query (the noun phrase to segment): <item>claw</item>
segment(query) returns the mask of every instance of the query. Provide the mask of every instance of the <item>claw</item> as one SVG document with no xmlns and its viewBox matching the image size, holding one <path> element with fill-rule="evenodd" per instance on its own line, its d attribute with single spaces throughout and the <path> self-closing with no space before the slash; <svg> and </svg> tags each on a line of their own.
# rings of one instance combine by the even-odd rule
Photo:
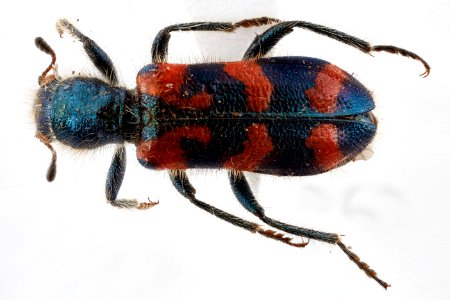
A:
<svg viewBox="0 0 450 300">
<path fill-rule="evenodd" d="M 428 63 L 422 58 L 418 55 L 412 52 L 405 49 L 394 46 L 388 45 L 377 45 L 372 47 L 371 51 L 384 52 L 386 52 L 394 54 L 398 54 L 403 56 L 408 57 L 421 62 L 426 70 L 421 74 L 419 75 L 422 77 L 426 77 L 429 75 L 430 71 L 430 67 Z"/>
<path fill-rule="evenodd" d="M 148 202 L 139 202 L 137 206 L 135 207 L 138 209 L 143 210 L 148 209 L 158 204 L 159 204 L 159 199 L 157 202 L 151 201 L 148 197 Z"/>
</svg>

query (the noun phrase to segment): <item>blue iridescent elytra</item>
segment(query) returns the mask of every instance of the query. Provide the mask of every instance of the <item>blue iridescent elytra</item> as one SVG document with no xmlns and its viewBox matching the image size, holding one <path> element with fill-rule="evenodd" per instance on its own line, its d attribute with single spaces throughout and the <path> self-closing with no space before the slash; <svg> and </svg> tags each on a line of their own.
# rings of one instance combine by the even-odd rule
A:
<svg viewBox="0 0 450 300">
<path fill-rule="evenodd" d="M 428 75 L 430 67 L 421 57 L 410 51 L 391 45 L 371 45 L 365 41 L 334 29 L 302 21 L 283 22 L 273 18 L 263 17 L 233 22 L 196 22 L 171 25 L 161 30 L 155 38 L 152 47 L 152 62 L 138 71 L 135 89 L 120 88 L 116 71 L 110 57 L 91 39 L 66 20 L 59 20 L 56 27 L 61 36 L 66 32 L 81 42 L 87 55 L 102 75 L 101 79 L 79 76 L 60 80 L 56 70 L 56 53 L 41 37 L 35 39 L 37 47 L 52 57 L 52 62 L 39 78 L 39 89 L 33 106 L 37 129 L 36 136 L 52 151 L 52 160 L 46 177 L 51 182 L 56 176 L 56 152 L 51 143 L 58 142 L 75 149 L 94 149 L 107 144 L 115 144 L 116 148 L 108 173 L 105 186 L 106 199 L 115 207 L 145 209 L 155 206 L 158 202 L 118 198 L 126 167 L 126 143 L 134 144 L 138 161 L 146 168 L 167 171 L 175 189 L 196 206 L 236 226 L 294 247 L 304 247 L 309 243 L 295 238 L 312 239 L 336 245 L 362 270 L 385 289 L 390 285 L 379 278 L 375 272 L 344 244 L 338 234 L 319 231 L 292 225 L 270 218 L 255 197 L 242 171 L 283 176 L 300 176 L 313 175 L 329 171 L 356 159 L 372 141 L 376 133 L 377 122 L 372 112 L 375 106 L 371 93 L 353 76 L 336 66 L 321 59 L 297 56 L 291 57 L 265 57 L 277 42 L 298 27 L 329 37 L 368 53 L 383 51 L 402 55 L 420 61 L 426 69 L 424 76 Z M 213 31 L 232 32 L 238 28 L 246 28 L 263 25 L 273 25 L 253 40 L 240 61 L 193 64 L 175 64 L 167 62 L 168 45 L 172 31 Z M 232 192 L 244 208 L 258 218 L 266 227 L 231 214 L 199 200 L 186 174 L 187 169 L 227 169 Z"/>
</svg>

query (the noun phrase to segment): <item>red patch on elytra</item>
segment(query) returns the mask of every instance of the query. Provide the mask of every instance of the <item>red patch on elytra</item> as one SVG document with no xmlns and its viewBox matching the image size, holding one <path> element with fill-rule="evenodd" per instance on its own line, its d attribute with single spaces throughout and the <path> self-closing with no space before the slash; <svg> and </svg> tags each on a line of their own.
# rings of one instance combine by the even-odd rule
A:
<svg viewBox="0 0 450 300">
<path fill-rule="evenodd" d="M 262 124 L 253 124 L 246 129 L 248 139 L 243 142 L 244 150 L 240 153 L 229 158 L 224 164 L 224 168 L 246 171 L 251 171 L 256 169 L 267 155 L 273 150 L 273 146 L 272 141 L 269 135 L 266 125 Z"/>
<path fill-rule="evenodd" d="M 270 81 L 263 72 L 259 64 L 255 61 L 244 61 L 240 62 L 236 62 L 226 63 L 223 70 L 229 75 L 243 83 L 245 86 L 245 93 L 247 97 L 247 110 L 254 112 L 263 112 L 269 108 L 270 98 L 272 91 L 272 85 Z"/>
<path fill-rule="evenodd" d="M 213 102 L 212 96 L 203 91 L 192 96 L 188 97 L 183 94 L 182 87 L 186 80 L 186 71 L 187 65 L 183 64 L 158 63 L 155 71 L 146 72 L 138 75 L 137 80 L 137 84 L 139 92 L 159 97 L 167 104 L 179 108 L 207 109 Z"/>
<path fill-rule="evenodd" d="M 340 164 L 345 158 L 343 154 L 340 149 L 338 141 L 338 130 L 336 126 L 332 124 L 322 124 L 313 128 L 312 127 L 310 134 L 306 140 L 306 146 L 314 151 L 315 159 L 317 163 L 322 169 L 326 171 L 334 168 Z"/>
<path fill-rule="evenodd" d="M 337 107 L 337 98 L 342 87 L 343 81 L 348 77 L 346 73 L 342 70 L 336 66 L 331 64 L 326 64 L 322 69 L 316 76 L 314 81 L 315 85 L 311 88 L 306 90 L 305 94 L 310 101 L 312 107 L 319 112 L 324 113 L 331 113 L 336 111 Z"/>
<path fill-rule="evenodd" d="M 148 163 L 157 169 L 186 169 L 187 167 L 184 155 L 184 151 L 181 147 L 181 141 L 183 138 L 192 139 L 200 142 L 206 144 L 211 140 L 212 136 L 208 126 L 185 126 L 183 127 L 179 127 L 165 133 L 160 137 L 156 139 L 144 142 L 138 145 L 137 150 L 137 156 L 139 159 Z"/>
</svg>

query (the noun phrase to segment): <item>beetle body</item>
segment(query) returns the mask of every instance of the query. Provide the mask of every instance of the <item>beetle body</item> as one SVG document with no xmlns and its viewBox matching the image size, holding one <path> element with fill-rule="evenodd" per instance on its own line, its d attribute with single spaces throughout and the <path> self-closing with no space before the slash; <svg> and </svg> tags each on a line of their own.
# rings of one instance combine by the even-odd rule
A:
<svg viewBox="0 0 450 300">
<path fill-rule="evenodd" d="M 316 240 L 336 245 L 363 271 L 386 289 L 389 285 L 342 242 L 339 234 L 323 232 L 292 225 L 270 218 L 254 197 L 243 171 L 285 176 L 299 176 L 319 174 L 340 166 L 355 158 L 372 140 L 376 131 L 376 120 L 372 113 L 374 102 L 370 92 L 351 75 L 332 64 L 316 58 L 300 57 L 264 57 L 278 41 L 298 27 L 313 31 L 354 47 L 366 53 L 381 51 L 399 54 L 422 62 L 428 75 L 430 67 L 419 55 L 404 49 L 387 45 L 372 46 L 367 42 L 334 29 L 302 21 L 283 22 L 274 18 L 262 17 L 233 23 L 215 22 L 195 22 L 168 26 L 159 32 L 152 45 L 152 63 L 144 67 L 137 75 L 136 89 L 127 89 L 119 86 L 115 68 L 109 56 L 92 40 L 66 20 L 57 21 L 57 29 L 61 35 L 66 32 L 80 41 L 91 61 L 102 74 L 104 79 L 79 76 L 61 80 L 56 74 L 56 54 L 42 38 L 35 38 L 37 48 L 52 56 L 52 62 L 39 78 L 39 89 L 33 106 L 37 129 L 36 135 L 52 152 L 52 160 L 46 177 L 51 182 L 56 176 L 56 153 L 51 144 L 56 141 L 75 149 L 93 149 L 108 144 L 117 144 L 108 174 L 105 187 L 106 199 L 115 207 L 147 209 L 159 202 L 139 202 L 133 199 L 119 199 L 118 194 L 125 174 L 126 158 L 125 142 L 136 145 L 138 161 L 145 167 L 158 170 L 165 169 L 178 192 L 196 206 L 236 226 L 295 247 L 305 247 L 308 243 L 298 241 L 286 235 Z M 243 57 L 242 61 L 198 64 L 171 64 L 167 62 L 168 44 L 171 32 L 196 30 L 233 32 L 238 27 L 273 25 L 252 42 Z M 227 169 L 231 188 L 241 205 L 270 228 L 240 218 L 197 199 L 195 191 L 184 170 L 193 169 Z M 53 67 L 54 74 L 48 74 Z"/>
<path fill-rule="evenodd" d="M 221 168 L 270 174 L 297 176 L 318 174 L 341 165 L 355 157 L 370 143 L 376 132 L 376 125 L 371 111 L 374 107 L 373 99 L 367 89 L 353 77 L 336 66 L 319 59 L 302 57 L 274 57 L 241 62 L 198 64 L 187 65 L 160 63 L 146 66 L 138 73 L 136 90 L 113 87 L 101 80 L 94 78 L 73 78 L 60 81 L 55 79 L 41 88 L 38 94 L 40 106 L 36 111 L 36 120 L 39 132 L 73 148 L 92 149 L 110 143 L 130 142 L 137 145 L 137 157 L 143 166 L 156 169 Z"/>
<path fill-rule="evenodd" d="M 220 168 L 280 175 L 310 175 L 327 171 L 343 164 L 361 152 L 373 138 L 376 130 L 374 119 L 370 112 L 374 106 L 371 95 L 363 85 L 347 73 L 335 66 L 319 59 L 302 57 L 273 57 L 240 62 L 185 65 L 161 63 L 147 66 L 140 71 L 137 77 L 137 92 L 140 100 L 142 130 L 140 139 L 137 143 L 137 155 L 140 162 L 147 167 L 159 169 Z"/>
</svg>

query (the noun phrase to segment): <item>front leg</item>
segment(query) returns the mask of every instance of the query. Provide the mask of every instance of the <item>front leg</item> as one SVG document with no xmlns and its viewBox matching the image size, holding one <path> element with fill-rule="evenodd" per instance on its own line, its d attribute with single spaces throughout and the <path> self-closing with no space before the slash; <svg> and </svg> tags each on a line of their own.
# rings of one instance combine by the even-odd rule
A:
<svg viewBox="0 0 450 300">
<path fill-rule="evenodd" d="M 105 51 L 100 47 L 91 39 L 79 31 L 75 26 L 65 19 L 60 19 L 57 23 L 57 30 L 61 36 L 66 31 L 81 42 L 85 51 L 89 58 L 95 66 L 113 86 L 118 84 L 118 78 L 116 70 L 112 61 Z"/>
<path fill-rule="evenodd" d="M 125 173 L 126 167 L 126 150 L 124 144 L 118 145 L 111 163 L 107 176 L 105 190 L 107 199 L 110 204 L 116 207 L 123 208 L 128 208 L 147 209 L 155 206 L 159 202 L 153 202 L 149 200 L 149 202 L 139 202 L 134 199 L 117 199 L 117 196 L 123 181 Z"/>
</svg>

